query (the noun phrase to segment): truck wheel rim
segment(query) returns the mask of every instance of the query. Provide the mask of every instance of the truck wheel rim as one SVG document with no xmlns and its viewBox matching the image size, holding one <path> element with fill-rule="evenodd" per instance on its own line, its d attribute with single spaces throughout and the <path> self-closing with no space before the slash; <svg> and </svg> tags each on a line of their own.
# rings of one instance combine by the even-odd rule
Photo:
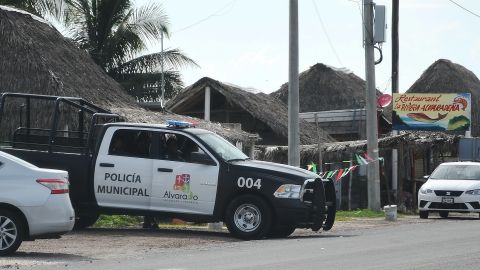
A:
<svg viewBox="0 0 480 270">
<path fill-rule="evenodd" d="M 17 229 L 15 223 L 9 218 L 4 216 L 0 216 L 0 250 L 5 250 L 13 245 L 18 235 Z"/>
<path fill-rule="evenodd" d="M 261 213 L 259 209 L 255 205 L 249 204 L 243 204 L 238 207 L 235 212 L 234 219 L 236 227 L 243 232 L 251 232 L 256 230 L 260 226 L 261 220 Z"/>
</svg>

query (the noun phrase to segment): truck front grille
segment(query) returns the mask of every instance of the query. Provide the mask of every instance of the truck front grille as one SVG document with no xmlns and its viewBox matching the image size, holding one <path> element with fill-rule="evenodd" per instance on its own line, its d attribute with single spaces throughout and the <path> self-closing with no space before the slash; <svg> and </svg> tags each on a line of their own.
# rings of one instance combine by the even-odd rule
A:
<svg viewBox="0 0 480 270">
<path fill-rule="evenodd" d="M 310 205 L 311 204 L 313 203 L 314 187 L 314 179 L 309 179 L 305 181 L 302 187 L 301 196 L 300 198 L 302 202 L 303 202 Z"/>
</svg>

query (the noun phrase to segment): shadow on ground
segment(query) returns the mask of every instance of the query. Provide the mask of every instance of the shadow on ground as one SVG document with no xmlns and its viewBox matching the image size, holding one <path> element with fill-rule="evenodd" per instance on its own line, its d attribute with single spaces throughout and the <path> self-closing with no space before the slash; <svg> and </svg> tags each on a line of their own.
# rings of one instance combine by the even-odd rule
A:
<svg viewBox="0 0 480 270">
<path fill-rule="evenodd" d="M 131 228 L 120 228 L 116 229 L 108 228 L 86 228 L 88 229 L 74 231 L 69 234 L 75 235 L 90 234 L 88 235 L 97 234 L 107 236 L 112 236 L 129 234 L 131 236 L 149 236 L 153 237 L 157 236 L 161 237 L 166 236 L 176 238 L 189 238 L 196 237 L 200 238 L 205 239 L 205 237 L 218 238 L 230 238 L 233 240 L 237 240 L 227 231 L 208 231 L 202 228 L 192 228 L 194 229 L 186 228 L 165 228 L 153 229 Z"/>
</svg>

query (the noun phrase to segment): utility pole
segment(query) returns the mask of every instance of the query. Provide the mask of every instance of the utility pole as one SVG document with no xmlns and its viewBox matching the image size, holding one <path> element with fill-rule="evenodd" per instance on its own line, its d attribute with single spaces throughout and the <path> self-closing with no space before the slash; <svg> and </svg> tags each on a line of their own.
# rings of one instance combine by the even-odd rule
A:
<svg viewBox="0 0 480 270">
<path fill-rule="evenodd" d="M 373 24 L 373 9 L 374 5 L 372 0 L 364 0 L 364 20 L 363 18 L 364 28 L 365 65 L 366 75 L 366 89 L 367 133 L 367 149 L 368 155 L 374 160 L 368 163 L 367 172 L 368 180 L 367 184 L 368 188 L 368 208 L 372 210 L 380 210 L 380 187 L 378 151 L 378 142 L 377 103 L 375 81 L 375 70 L 374 47 Z"/>
<path fill-rule="evenodd" d="M 165 85 L 164 68 L 164 44 L 163 46 L 164 36 L 163 31 L 161 31 L 161 103 L 160 103 L 162 110 L 164 109 L 165 101 Z"/>
<path fill-rule="evenodd" d="M 288 165 L 300 167 L 300 151 L 299 147 L 300 143 L 299 128 L 299 64 L 298 19 L 298 0 L 290 0 L 289 17 L 289 79 L 288 90 L 289 90 L 288 103 Z"/>
<path fill-rule="evenodd" d="M 399 78 L 399 36 L 398 32 L 399 16 L 399 0 L 392 0 L 392 75 L 392 95 L 395 93 L 399 93 L 399 86 L 398 82 Z M 394 196 L 394 202 L 398 197 L 397 191 L 398 187 L 398 150 L 393 148 L 392 153 L 392 189 Z M 397 135 L 399 131 L 393 131 L 393 135 Z"/>
<path fill-rule="evenodd" d="M 399 15 L 399 0 L 392 0 L 392 93 L 398 93 L 399 91 L 398 81 L 399 77 L 398 70 L 399 72 L 399 37 L 398 33 Z"/>
</svg>

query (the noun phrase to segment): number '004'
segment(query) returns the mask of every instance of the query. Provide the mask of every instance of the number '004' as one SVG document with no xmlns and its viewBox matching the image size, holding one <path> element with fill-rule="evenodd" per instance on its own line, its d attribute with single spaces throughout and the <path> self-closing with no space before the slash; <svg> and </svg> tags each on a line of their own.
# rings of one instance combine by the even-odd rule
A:
<svg viewBox="0 0 480 270">
<path fill-rule="evenodd" d="M 251 188 L 255 187 L 258 189 L 262 188 L 261 187 L 261 179 L 258 179 L 254 181 L 252 178 L 249 178 L 239 177 L 237 181 L 238 188 L 239 187 L 241 188 L 245 187 L 250 189 Z"/>
</svg>

